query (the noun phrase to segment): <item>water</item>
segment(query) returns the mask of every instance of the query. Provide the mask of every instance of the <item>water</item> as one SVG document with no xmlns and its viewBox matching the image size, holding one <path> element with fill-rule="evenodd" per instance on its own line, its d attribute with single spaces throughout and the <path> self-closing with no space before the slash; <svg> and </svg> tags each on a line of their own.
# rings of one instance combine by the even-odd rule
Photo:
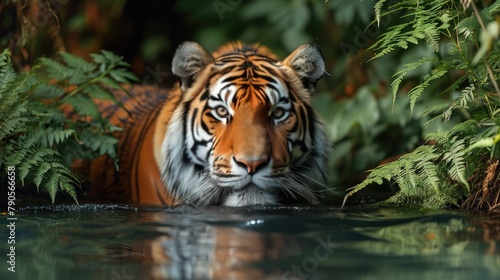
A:
<svg viewBox="0 0 500 280">
<path fill-rule="evenodd" d="M 426 212 L 416 209 L 396 207 L 377 208 L 373 207 L 345 209 L 339 212 L 337 208 L 314 207 L 193 208 L 185 206 L 174 208 L 140 208 L 91 204 L 79 206 L 49 206 L 27 207 L 16 213 L 15 246 L 15 273 L 9 271 L 5 256 L 10 250 L 4 228 L 8 225 L 6 213 L 0 216 L 1 229 L 0 250 L 0 279 L 106 279 L 121 280 L 144 279 L 406 279 L 500 279 L 500 255 L 498 250 L 500 234 L 500 214 L 474 215 L 457 212 Z"/>
</svg>

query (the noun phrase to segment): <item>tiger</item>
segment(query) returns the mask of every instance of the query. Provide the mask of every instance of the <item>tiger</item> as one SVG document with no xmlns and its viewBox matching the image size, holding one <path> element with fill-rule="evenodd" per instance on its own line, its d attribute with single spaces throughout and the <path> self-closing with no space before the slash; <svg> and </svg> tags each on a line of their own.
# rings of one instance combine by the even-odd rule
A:
<svg viewBox="0 0 500 280">
<path fill-rule="evenodd" d="M 219 205 L 233 207 L 256 205 L 277 205 L 295 203 L 319 204 L 326 186 L 328 167 L 328 143 L 324 122 L 311 106 L 311 98 L 317 83 L 325 72 L 325 64 L 320 48 L 313 44 L 303 44 L 281 61 L 266 47 L 259 44 L 245 44 L 238 41 L 225 44 L 211 54 L 197 42 L 188 41 L 179 45 L 172 60 L 172 72 L 178 79 L 175 85 L 167 89 L 144 85 L 133 85 L 125 88 L 130 94 L 117 94 L 119 100 L 127 110 L 123 110 L 112 103 L 100 105 L 102 116 L 123 129 L 118 134 L 118 168 L 114 168 L 114 159 L 104 156 L 78 168 L 85 169 L 90 186 L 89 196 L 109 200 L 154 205 Z"/>
</svg>

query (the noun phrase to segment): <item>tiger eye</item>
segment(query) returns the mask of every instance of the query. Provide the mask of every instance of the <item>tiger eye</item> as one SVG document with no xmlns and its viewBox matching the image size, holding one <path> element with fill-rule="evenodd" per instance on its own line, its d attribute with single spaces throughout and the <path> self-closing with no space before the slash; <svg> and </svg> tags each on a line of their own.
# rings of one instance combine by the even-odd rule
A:
<svg viewBox="0 0 500 280">
<path fill-rule="evenodd" d="M 223 118 L 227 117 L 228 113 L 228 110 L 222 106 L 218 106 L 215 110 L 216 114 L 220 117 Z"/>
<path fill-rule="evenodd" d="M 278 119 L 284 116 L 285 112 L 286 111 L 282 108 L 275 108 L 277 109 L 273 110 L 272 115 L 273 118 Z"/>
</svg>

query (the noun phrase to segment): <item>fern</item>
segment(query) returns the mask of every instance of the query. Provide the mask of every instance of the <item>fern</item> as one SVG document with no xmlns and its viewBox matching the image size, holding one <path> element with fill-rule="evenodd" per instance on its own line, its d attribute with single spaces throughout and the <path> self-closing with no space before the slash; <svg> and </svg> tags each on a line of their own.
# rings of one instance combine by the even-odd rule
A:
<svg viewBox="0 0 500 280">
<path fill-rule="evenodd" d="M 371 171 L 367 178 L 361 183 L 353 187 L 345 197 L 344 202 L 352 195 L 370 185 L 375 184 L 381 185 L 383 182 L 393 180 L 398 183 L 400 190 L 398 200 L 409 200 L 419 196 L 421 186 L 432 186 L 432 190 L 439 192 L 439 186 L 441 182 L 436 161 L 440 156 L 435 147 L 428 145 L 424 145 L 419 147 L 411 153 L 402 156 L 395 161 L 383 165 Z"/>
<path fill-rule="evenodd" d="M 415 62 L 403 65 L 404 68 L 395 73 L 393 77 L 396 76 L 396 77 L 391 84 L 391 88 L 393 97 L 393 109 L 395 103 L 398 91 L 401 83 L 405 77 L 409 72 L 418 68 L 426 63 L 435 62 L 435 58 L 423 58 Z"/>
<path fill-rule="evenodd" d="M 82 94 L 78 94 L 76 95 L 69 95 L 65 97 L 63 101 L 68 104 L 72 106 L 75 110 L 76 112 L 82 116 L 88 116 L 92 118 L 93 119 L 98 119 L 100 118 L 100 114 L 98 108 L 94 102 L 86 96 Z"/>
<path fill-rule="evenodd" d="M 418 98 L 419 98 L 426 88 L 428 88 L 431 82 L 441 77 L 446 74 L 449 70 L 449 66 L 445 64 L 442 65 L 432 70 L 430 75 L 424 77 L 422 82 L 418 85 L 413 88 L 408 92 L 408 96 L 410 97 L 410 114 L 412 114 L 414 110 Z"/>
<path fill-rule="evenodd" d="M 381 9 L 386 0 L 376 2 L 375 7 L 376 22 L 380 22 L 380 17 L 405 10 L 407 14 L 403 17 L 409 19 L 408 21 L 392 26 L 384 33 L 379 38 L 368 50 L 376 52 L 372 59 L 376 59 L 399 48 L 407 49 L 408 43 L 417 44 L 420 40 L 424 40 L 432 47 L 435 52 L 439 52 L 439 35 L 442 33 L 448 34 L 449 22 L 453 19 L 445 14 L 437 12 L 447 5 L 447 1 L 436 0 L 423 2 L 418 0 L 402 1 L 395 4 L 388 8 L 389 12 L 382 14 Z"/>
<path fill-rule="evenodd" d="M 40 144 L 44 147 L 51 147 L 56 146 L 62 143 L 67 140 L 68 140 L 68 138 L 75 135 L 75 130 L 71 129 L 66 129 L 49 127 L 45 130 L 45 134 L 40 136 Z"/>
<path fill-rule="evenodd" d="M 386 1 L 387 0 L 380 0 L 374 5 L 375 17 L 375 21 L 376 21 L 378 26 L 380 26 L 381 12 L 383 6 Z"/>
<path fill-rule="evenodd" d="M 81 179 L 69 169 L 71 164 L 75 159 L 91 159 L 107 154 L 115 159 L 117 139 L 111 134 L 120 129 L 101 117 L 95 103 L 95 99 L 107 99 L 119 103 L 108 87 L 123 89 L 121 83 L 138 80 L 124 68 L 128 66 L 120 57 L 106 51 L 93 55 L 95 61 L 89 62 L 68 53 L 61 53 L 58 60 L 44 58 L 29 71 L 16 74 L 10 62 L 10 52 L 4 51 L 0 56 L 0 169 L 4 170 L 9 166 L 15 166 L 18 171 L 18 179 L 23 185 L 32 184 L 40 190 L 49 194 L 53 203 L 59 191 L 65 192 L 77 202 L 76 188 L 80 183 Z M 73 109 L 72 118 L 67 117 L 68 106 Z M 0 179 L 4 181 L 6 172 L 2 172 Z"/>
<path fill-rule="evenodd" d="M 379 1 L 374 5 L 375 21 L 380 22 L 381 17 L 404 11 L 406 20 L 387 29 L 369 49 L 375 53 L 372 60 L 400 49 L 406 49 L 410 47 L 408 43 L 417 44 L 424 43 L 431 47 L 436 55 L 422 58 L 404 65 L 394 74 L 391 86 L 393 105 L 410 72 L 428 63 L 432 63 L 433 69 L 406 92 L 409 98 L 410 116 L 422 96 L 429 98 L 436 96 L 436 84 L 451 72 L 462 74 L 438 93 L 439 103 L 427 109 L 425 113 L 434 117 L 427 124 L 440 121 L 449 122 L 453 118 L 460 121 L 447 130 L 427 131 L 424 137 L 427 143 L 393 161 L 373 169 L 364 181 L 350 189 L 343 202 L 363 188 L 373 185 L 381 185 L 385 182 L 394 182 L 398 187 L 398 192 L 387 201 L 402 203 L 413 203 L 432 208 L 444 208 L 452 205 L 456 206 L 469 195 L 482 187 L 482 180 L 476 178 L 485 172 L 480 170 L 489 166 L 482 161 L 489 158 L 491 162 L 498 160 L 500 156 L 497 144 L 500 140 L 500 94 L 497 83 L 500 78 L 497 62 L 500 58 L 498 44 L 492 44 L 486 52 L 483 46 L 479 49 L 479 32 L 484 32 L 479 21 L 488 20 L 492 26 L 499 23 L 494 21 L 500 10 L 500 1 L 481 9 L 481 17 L 474 15 L 467 16 L 455 2 L 435 0 L 425 1 L 408 0 L 396 3 L 385 11 L 381 10 L 386 1 Z M 500 193 L 500 186 L 496 186 L 496 191 Z M 471 53 L 477 52 L 472 60 Z M 492 61 L 496 63 L 492 65 L 487 61 Z M 461 89 L 464 83 L 469 85 Z M 448 37 L 444 41 L 441 37 Z"/>
<path fill-rule="evenodd" d="M 465 175 L 465 162 L 463 156 L 458 153 L 454 150 L 448 153 L 451 157 L 444 157 L 439 147 L 428 145 L 422 145 L 417 148 L 411 153 L 405 154 L 397 160 L 381 166 L 371 171 L 367 178 L 361 183 L 350 189 L 348 194 L 344 197 L 344 204 L 349 197 L 364 188 L 373 184 L 381 185 L 386 181 L 394 181 L 399 188 L 399 192 L 387 201 L 388 202 L 426 204 L 433 208 L 445 208 L 451 204 L 456 205 L 459 198 L 463 196 L 467 189 L 462 179 Z M 453 170 L 448 173 L 453 175 L 451 181 L 447 179 L 448 174 L 442 171 L 451 166 Z M 457 149 L 464 143 L 459 141 L 454 147 Z M 434 201 L 429 204 L 429 200 Z"/>
<path fill-rule="evenodd" d="M 465 155 L 463 152 L 465 149 L 464 139 L 457 140 L 453 138 L 453 144 L 443 155 L 443 160 L 446 164 L 448 168 L 448 174 L 452 180 L 459 181 L 464 184 L 467 188 L 469 187 L 467 182 L 465 178 L 466 169 L 465 164 Z"/>
<path fill-rule="evenodd" d="M 86 74 L 90 76 L 92 76 L 96 74 L 94 72 L 97 66 L 95 63 L 86 61 L 82 58 L 68 53 L 62 52 L 60 54 L 64 61 L 67 65 L 70 68 L 77 71 L 82 74 Z"/>
<path fill-rule="evenodd" d="M 0 98 L 4 98 L 3 97 L 6 92 L 6 90 L 10 88 L 16 76 L 13 68 L 10 62 L 10 53 L 6 50 L 4 50 L 0 55 Z"/>
</svg>

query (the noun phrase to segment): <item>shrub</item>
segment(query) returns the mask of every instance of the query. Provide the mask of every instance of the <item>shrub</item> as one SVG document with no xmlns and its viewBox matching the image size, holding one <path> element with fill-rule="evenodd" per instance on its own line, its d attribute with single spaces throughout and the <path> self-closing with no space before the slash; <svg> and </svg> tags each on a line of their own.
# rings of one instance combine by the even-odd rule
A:
<svg viewBox="0 0 500 280">
<path fill-rule="evenodd" d="M 400 93 L 409 96 L 410 115 L 412 114 L 416 104 L 423 95 L 433 99 L 436 105 L 429 106 L 426 114 L 432 117 L 428 124 L 439 122 L 445 125 L 453 117 L 457 123 L 450 128 L 436 130 L 428 129 L 425 133 L 426 143 L 396 160 L 373 169 L 365 180 L 351 189 L 344 199 L 344 203 L 352 195 L 365 187 L 390 181 L 398 185 L 399 190 L 389 201 L 401 203 L 413 203 L 432 208 L 445 208 L 453 205 L 471 209 L 494 210 L 500 206 L 500 173 L 497 167 L 500 156 L 497 143 L 500 139 L 500 91 L 497 83 L 500 79 L 500 56 L 498 40 L 500 27 L 500 2 L 495 2 L 479 11 L 473 1 L 463 1 L 463 7 L 457 6 L 456 1 L 418 1 L 414 0 L 400 1 L 388 7 L 385 0 L 380 0 L 375 5 L 376 19 L 373 24 L 378 23 L 385 16 L 396 13 L 404 14 L 402 22 L 391 26 L 380 35 L 377 40 L 369 49 L 373 54 L 372 59 L 376 59 L 399 49 L 410 49 L 412 45 L 427 44 L 433 51 L 433 57 L 425 57 L 404 65 L 394 74 L 391 86 L 394 102 Z M 429 63 L 433 69 L 406 92 L 402 92 L 402 86 L 410 72 Z M 468 9 L 474 10 L 469 17 Z"/>
<path fill-rule="evenodd" d="M 65 52 L 60 53 L 60 61 L 44 58 L 27 72 L 16 73 L 11 63 L 9 50 L 5 50 L 0 55 L 0 169 L 6 171 L 10 165 L 15 168 L 17 179 L 24 185 L 32 183 L 40 190 L 49 193 L 53 203 L 58 191 L 67 192 L 77 203 L 76 188 L 82 180 L 70 170 L 71 162 L 78 159 L 92 159 L 106 154 L 116 159 L 117 140 L 111 133 L 120 129 L 101 117 L 96 104 L 98 99 L 108 99 L 117 102 L 110 88 L 124 90 L 120 84 L 137 79 L 127 71 L 128 64 L 119 57 L 107 51 L 92 55 L 93 61 L 89 62 Z M 1 172 L 0 179 L 4 182 L 8 172 Z"/>
</svg>

